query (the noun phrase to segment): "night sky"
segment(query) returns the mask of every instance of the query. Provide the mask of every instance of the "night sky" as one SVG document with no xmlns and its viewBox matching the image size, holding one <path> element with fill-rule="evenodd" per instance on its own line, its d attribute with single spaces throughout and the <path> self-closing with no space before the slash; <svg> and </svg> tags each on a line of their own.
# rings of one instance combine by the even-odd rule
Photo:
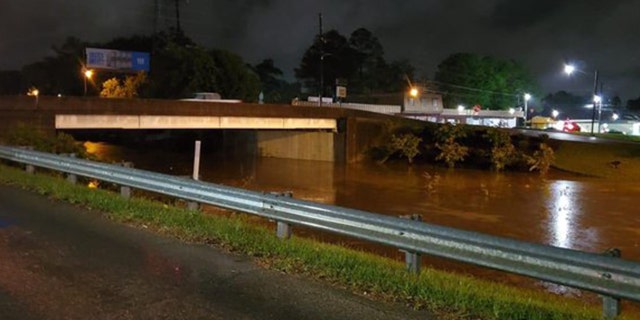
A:
<svg viewBox="0 0 640 320">
<path fill-rule="evenodd" d="M 594 69 L 599 69 L 606 93 L 620 95 L 623 100 L 640 97 L 640 0 L 359 0 L 252 0 L 180 0 L 181 24 L 187 35 L 205 47 L 227 49 L 241 55 L 247 63 L 255 64 L 266 58 L 273 58 L 277 67 L 282 69 L 289 80 L 293 80 L 293 72 L 318 31 L 318 13 L 323 12 L 324 30 L 336 29 L 347 38 L 358 27 L 368 28 L 384 46 L 386 61 L 408 59 L 417 69 L 417 75 L 433 78 L 436 67 L 448 55 L 458 52 L 468 52 L 514 59 L 528 67 L 538 79 L 544 94 L 561 90 L 585 95 L 592 90 Z M 19 69 L 22 65 L 37 61 L 52 53 L 51 46 L 61 44 L 67 36 L 74 36 L 86 41 L 97 42 L 134 34 L 151 34 L 154 29 L 154 0 L 1 0 L 0 5 L 0 69 Z M 157 28 L 175 26 L 174 0 L 158 0 L 161 5 Z M 574 61 L 583 72 L 569 78 L 561 72 L 564 61 Z"/>
</svg>

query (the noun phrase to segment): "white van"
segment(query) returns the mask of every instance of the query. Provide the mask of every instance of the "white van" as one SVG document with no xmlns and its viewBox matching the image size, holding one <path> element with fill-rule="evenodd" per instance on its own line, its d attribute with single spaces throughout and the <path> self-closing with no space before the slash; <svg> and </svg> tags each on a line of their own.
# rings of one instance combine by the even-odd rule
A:
<svg viewBox="0 0 640 320">
<path fill-rule="evenodd" d="M 242 101 L 241 100 L 233 99 L 222 99 L 220 94 L 215 92 L 197 92 L 192 95 L 192 98 L 182 99 L 180 100 L 183 101 L 210 102 L 231 103 L 241 103 Z"/>
</svg>

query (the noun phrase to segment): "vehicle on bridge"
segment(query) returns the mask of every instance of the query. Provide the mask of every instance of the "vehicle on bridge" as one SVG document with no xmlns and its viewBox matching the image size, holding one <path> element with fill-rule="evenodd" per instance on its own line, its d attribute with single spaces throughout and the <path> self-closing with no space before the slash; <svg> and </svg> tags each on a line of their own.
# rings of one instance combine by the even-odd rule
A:
<svg viewBox="0 0 640 320">
<path fill-rule="evenodd" d="M 193 94 L 191 98 L 181 99 L 181 101 L 209 102 L 230 103 L 241 103 L 242 101 L 243 100 L 233 99 L 222 99 L 221 95 L 219 93 L 213 92 L 197 92 Z"/>
</svg>

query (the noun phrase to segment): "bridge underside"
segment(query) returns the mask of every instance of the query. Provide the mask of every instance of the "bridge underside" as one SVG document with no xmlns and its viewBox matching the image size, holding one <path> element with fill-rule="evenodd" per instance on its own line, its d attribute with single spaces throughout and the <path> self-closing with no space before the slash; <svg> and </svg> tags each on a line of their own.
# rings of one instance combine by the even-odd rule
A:
<svg viewBox="0 0 640 320">
<path fill-rule="evenodd" d="M 344 162 L 344 140 L 337 130 L 337 120 L 331 119 L 261 117 L 198 116 L 140 115 L 55 115 L 55 128 L 65 130 L 101 129 L 140 130 L 158 129 L 167 130 L 202 129 L 225 130 L 231 129 L 238 130 L 236 134 L 230 135 L 225 135 L 225 143 L 243 145 L 250 152 L 265 157 L 271 157 L 323 161 Z"/>
<path fill-rule="evenodd" d="M 265 117 L 244 117 L 222 116 L 185 116 L 163 115 L 81 115 L 66 114 L 55 116 L 55 129 L 62 129 L 260 129 L 303 130 L 308 129 L 337 131 L 337 121 L 333 119 L 303 118 Z"/>
</svg>

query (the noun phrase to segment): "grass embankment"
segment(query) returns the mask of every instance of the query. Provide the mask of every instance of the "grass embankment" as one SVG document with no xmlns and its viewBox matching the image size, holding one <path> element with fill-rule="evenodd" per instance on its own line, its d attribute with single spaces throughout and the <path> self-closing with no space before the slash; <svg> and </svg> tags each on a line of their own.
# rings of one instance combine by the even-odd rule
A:
<svg viewBox="0 0 640 320">
<path fill-rule="evenodd" d="M 610 179 L 629 181 L 633 180 L 640 181 L 640 144 L 596 143 L 588 143 L 561 141 L 555 149 L 555 158 L 554 167 L 559 169 L 584 175 Z"/>
<path fill-rule="evenodd" d="M 609 133 L 599 134 L 597 133 L 593 135 L 594 137 L 607 139 L 612 140 L 614 140 L 632 142 L 640 142 L 640 136 L 629 135 L 625 134 L 617 134 Z M 592 134 L 585 132 L 577 132 L 573 134 L 575 134 L 585 136 L 592 136 Z"/>
<path fill-rule="evenodd" d="M 350 250 L 339 246 L 319 243 L 312 240 L 294 237 L 288 241 L 279 240 L 273 231 L 249 222 L 245 215 L 222 216 L 201 214 L 161 203 L 139 198 L 127 200 L 114 193 L 70 184 L 61 179 L 43 174 L 30 175 L 16 168 L 0 165 L 0 183 L 17 185 L 57 199 L 80 205 L 100 212 L 112 220 L 133 225 L 144 225 L 156 231 L 190 242 L 214 244 L 231 250 L 255 256 L 261 264 L 285 272 L 300 273 L 326 280 L 360 293 L 364 292 L 377 299 L 392 300 L 404 303 L 411 307 L 428 309 L 437 313 L 441 319 L 600 319 L 600 308 L 570 299 L 560 299 L 553 295 L 519 289 L 463 276 L 427 269 L 416 275 L 405 272 L 403 264 L 371 254 Z"/>
</svg>

